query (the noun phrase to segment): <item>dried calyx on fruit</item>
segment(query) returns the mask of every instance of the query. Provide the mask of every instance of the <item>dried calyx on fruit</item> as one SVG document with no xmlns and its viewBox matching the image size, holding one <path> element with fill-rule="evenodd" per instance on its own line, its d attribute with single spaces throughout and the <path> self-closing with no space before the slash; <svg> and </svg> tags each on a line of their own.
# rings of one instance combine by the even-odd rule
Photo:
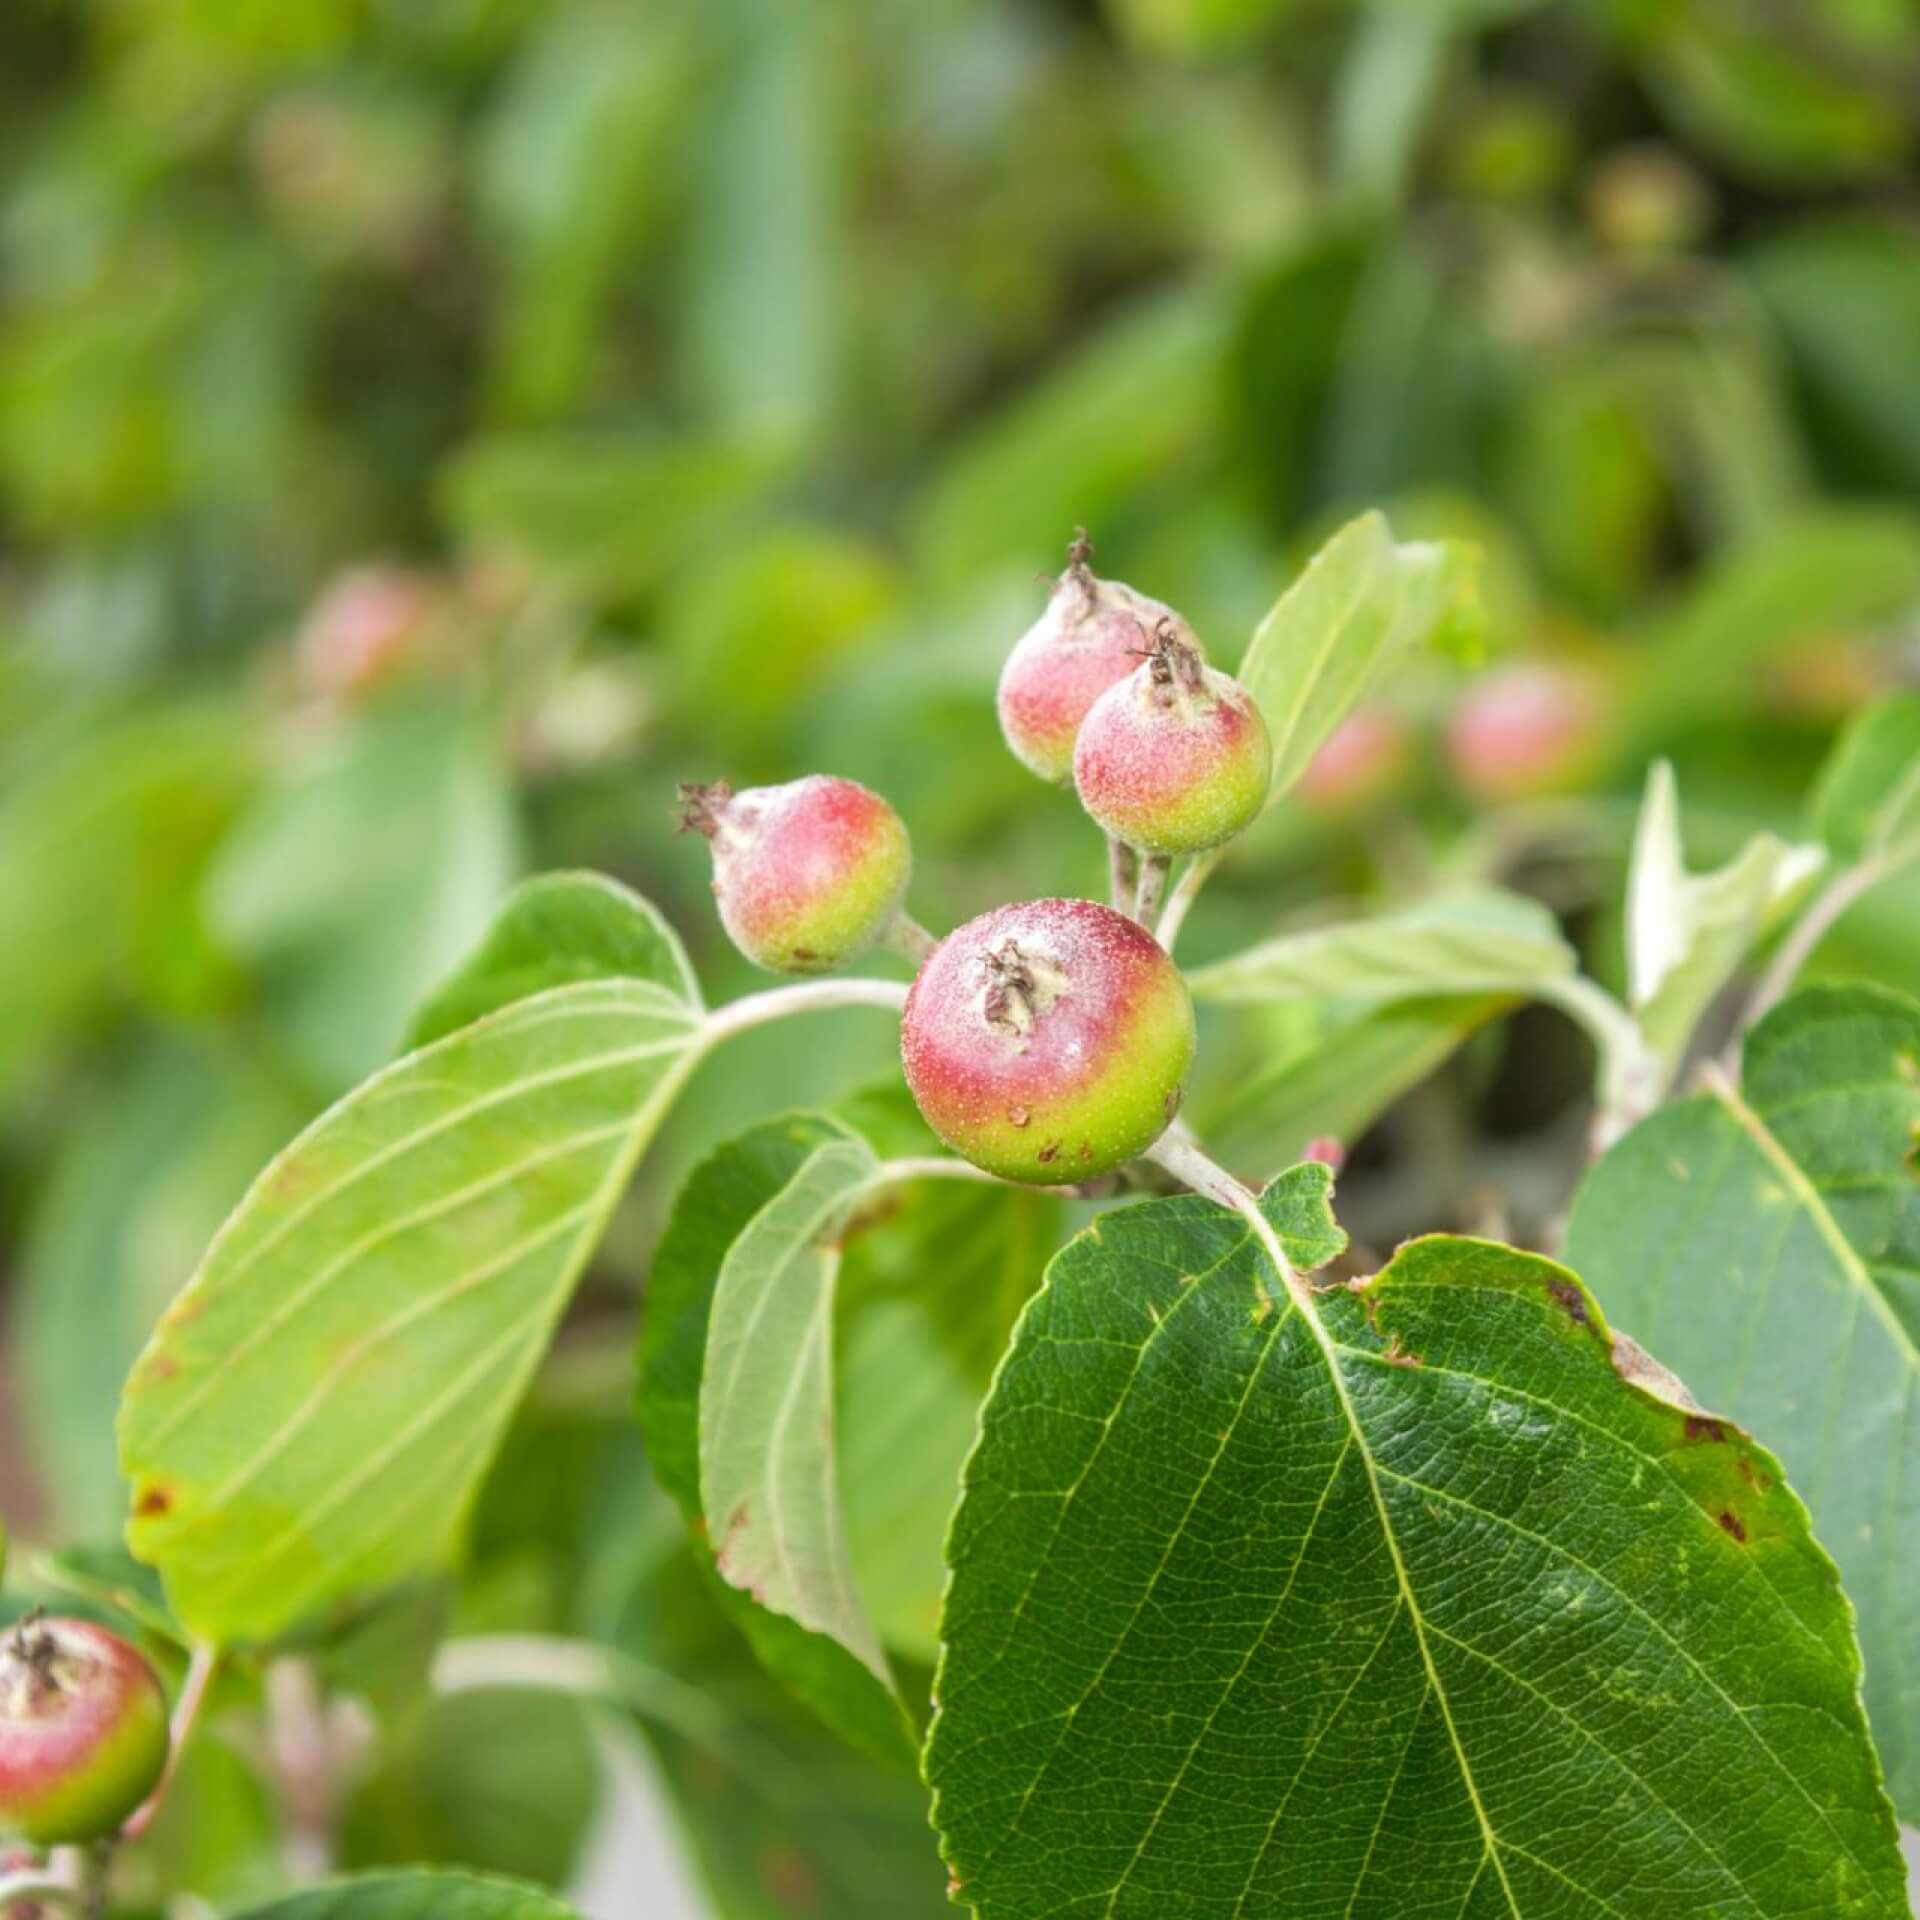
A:
<svg viewBox="0 0 1920 1920">
<path fill-rule="evenodd" d="M 756 964 L 777 972 L 807 974 L 827 971 L 883 940 L 915 932 L 901 911 L 911 868 L 910 840 L 901 818 L 883 798 L 852 780 L 816 774 L 781 786 L 735 791 L 724 782 L 680 788 L 680 824 L 707 837 L 714 857 L 713 887 L 723 924 L 737 947 Z"/>
<path fill-rule="evenodd" d="M 1143 665 L 1100 697 L 1081 726 L 1074 757 L 1075 784 L 1087 812 L 1115 839 L 1149 854 L 1167 856 L 1199 852 L 1221 845 L 1247 825 L 1263 807 L 1271 778 L 1271 738 L 1253 697 L 1233 677 L 1208 667 L 1196 643 L 1179 629 L 1165 623 L 1155 631 Z"/>
<path fill-rule="evenodd" d="M 30 1616 L 0 1639 L 0 1832 L 38 1848 L 89 1842 L 115 1832 L 152 1792 L 163 1772 L 169 1747 L 167 1708 L 161 1685 L 145 1658 L 119 1637 L 91 1622 Z"/>
<path fill-rule="evenodd" d="M 1194 644 L 1191 632 L 1175 612 L 1120 582 L 1100 579 L 1088 565 L 1092 547 L 1081 529 L 1068 550 L 1068 565 L 1054 584 L 1045 612 L 1020 639 L 1007 660 L 998 686 L 997 705 L 1002 731 L 1012 751 L 1029 769 L 1047 781 L 1062 782 L 1071 774 L 1076 736 L 1091 707 L 1109 687 L 1133 673 L 1154 632 L 1165 624 Z"/>
<path fill-rule="evenodd" d="M 904 1074 L 923 1116 L 944 1141 L 976 1165 L 1009 1179 L 1034 1183 L 1077 1183 L 1141 1155 L 1175 1118 L 1195 1044 L 1194 1015 L 1186 985 L 1170 958 L 1137 923 L 1104 905 L 1077 899 L 1045 899 L 996 909 L 962 926 L 941 942 L 912 985 L 902 1020 Z"/>
</svg>

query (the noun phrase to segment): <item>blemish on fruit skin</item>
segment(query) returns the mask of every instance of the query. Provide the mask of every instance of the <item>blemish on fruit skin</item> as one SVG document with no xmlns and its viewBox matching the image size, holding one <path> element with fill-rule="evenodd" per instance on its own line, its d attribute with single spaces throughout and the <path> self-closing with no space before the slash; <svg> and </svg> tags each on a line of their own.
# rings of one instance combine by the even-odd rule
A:
<svg viewBox="0 0 1920 1920">
<path fill-rule="evenodd" d="M 1061 1142 L 1053 1141 L 1040 1149 L 1036 1156 L 1037 1160 L 1042 1164 L 1051 1164 L 1058 1156 L 1061 1150 Z"/>
<path fill-rule="evenodd" d="M 1025 1128 L 1030 1122 L 1030 1114 L 1027 1108 L 1017 1105 L 1008 1109 L 1007 1116 L 1009 1123 L 1017 1128 Z"/>
<path fill-rule="evenodd" d="M 1715 1516 L 1721 1528 L 1739 1543 L 1745 1544 L 1748 1538 L 1746 1528 L 1738 1516 L 1729 1509 L 1723 1509 Z"/>
</svg>

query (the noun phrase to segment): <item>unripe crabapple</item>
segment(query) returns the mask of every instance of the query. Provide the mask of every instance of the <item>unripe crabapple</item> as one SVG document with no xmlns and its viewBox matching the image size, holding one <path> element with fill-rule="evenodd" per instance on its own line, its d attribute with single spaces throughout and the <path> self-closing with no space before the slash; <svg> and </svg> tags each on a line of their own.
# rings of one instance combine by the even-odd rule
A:
<svg viewBox="0 0 1920 1920">
<path fill-rule="evenodd" d="M 1205 851 L 1231 839 L 1262 810 L 1271 780 L 1271 740 L 1258 705 L 1236 680 L 1207 666 L 1196 643 L 1165 625 L 1156 632 L 1145 664 L 1101 696 L 1083 722 L 1073 757 L 1076 788 L 1087 811 L 1114 839 L 1153 855 L 1168 856 Z"/>
<path fill-rule="evenodd" d="M 1045 899 L 998 908 L 963 925 L 939 944 L 912 984 L 902 1018 L 904 1074 L 924 1118 L 944 1141 L 975 1164 L 1011 1180 L 1045 1184 L 1077 1182 L 1107 1171 L 1144 1152 L 1174 1119 L 1195 1045 L 1194 1015 L 1186 984 L 1169 956 L 1139 924 L 1107 906 L 1081 899 Z"/>
<path fill-rule="evenodd" d="M 154 1789 L 164 1769 L 169 1747 L 167 1705 L 160 1683 L 145 1659 L 120 1637 L 85 1620 L 28 1618 L 0 1641 L 0 1833 L 40 1848 L 93 1841 L 116 1831 Z"/>
<path fill-rule="evenodd" d="M 737 947 L 750 959 L 773 972 L 808 974 L 827 971 L 881 940 L 900 912 L 910 874 L 911 854 L 908 832 L 895 810 L 880 796 L 852 780 L 815 774 L 780 786 L 733 791 L 726 783 L 681 788 L 682 825 L 709 838 L 714 860 L 714 890 L 723 924 Z"/>
<path fill-rule="evenodd" d="M 1069 548 L 1068 565 L 1055 583 L 1045 611 L 1020 639 L 1005 663 L 998 687 L 997 708 L 1003 733 L 1013 753 L 1041 779 L 1062 783 L 1071 773 L 1076 736 L 1090 708 L 1109 687 L 1133 673 L 1163 623 L 1192 642 L 1190 628 L 1169 608 L 1120 582 L 1100 579 L 1087 564 L 1091 549 L 1083 530 Z"/>
</svg>

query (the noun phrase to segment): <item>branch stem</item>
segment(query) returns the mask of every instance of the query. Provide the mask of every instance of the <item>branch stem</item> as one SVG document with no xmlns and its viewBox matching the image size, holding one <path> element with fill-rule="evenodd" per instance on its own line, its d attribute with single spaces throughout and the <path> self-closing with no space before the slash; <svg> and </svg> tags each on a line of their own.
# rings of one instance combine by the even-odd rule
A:
<svg viewBox="0 0 1920 1920">
<path fill-rule="evenodd" d="M 709 1013 L 702 1029 L 700 1051 L 704 1053 L 739 1032 L 791 1016 L 854 1006 L 870 1006 L 898 1012 L 904 1008 L 908 988 L 902 983 L 863 977 L 812 981 L 745 996 Z"/>
<path fill-rule="evenodd" d="M 84 1913 L 81 1893 L 69 1880 L 48 1869 L 26 1869 L 0 1875 L 0 1914 L 9 1920 L 22 1910 L 51 1908 L 78 1916 Z"/>
<path fill-rule="evenodd" d="M 1138 855 L 1134 848 L 1110 834 L 1108 841 L 1110 903 L 1118 911 L 1128 914 L 1132 911 L 1138 883 Z"/>
<path fill-rule="evenodd" d="M 899 956 L 917 971 L 939 944 L 939 939 L 902 908 L 890 924 L 882 942 L 885 947 Z"/>
<path fill-rule="evenodd" d="M 1153 931 L 1171 868 L 1171 861 L 1166 855 L 1148 855 L 1140 861 L 1137 886 L 1133 908 L 1133 917 L 1149 931 Z"/>
<path fill-rule="evenodd" d="M 123 1823 L 122 1838 L 136 1839 L 146 1832 L 156 1817 L 172 1785 L 185 1750 L 197 1726 L 219 1666 L 219 1651 L 205 1642 L 196 1642 L 191 1649 L 188 1667 L 170 1721 L 169 1748 L 162 1775 L 145 1802 Z"/>
<path fill-rule="evenodd" d="M 1190 862 L 1171 894 L 1156 930 L 1161 945 L 1171 955 L 1185 920 L 1202 888 L 1223 857 L 1224 849 L 1215 849 L 1197 856 Z"/>
</svg>

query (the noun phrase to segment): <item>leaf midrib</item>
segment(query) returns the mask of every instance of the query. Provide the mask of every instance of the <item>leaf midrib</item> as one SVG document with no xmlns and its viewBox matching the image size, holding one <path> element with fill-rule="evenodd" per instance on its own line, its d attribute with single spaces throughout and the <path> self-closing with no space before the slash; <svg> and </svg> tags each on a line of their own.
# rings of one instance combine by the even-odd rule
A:
<svg viewBox="0 0 1920 1920">
<path fill-rule="evenodd" d="M 1499 1854 L 1499 1842 L 1464 1747 L 1427 1636 L 1426 1623 L 1385 1501 L 1378 1468 L 1352 1401 L 1338 1355 L 1341 1349 L 1321 1323 L 1311 1287 L 1296 1273 L 1280 1245 L 1276 1231 L 1256 1204 L 1245 1218 L 1316 1343 L 1367 1477 L 1368 1486 L 1401 1595 L 1407 1608 L 1430 1691 L 1438 1704 L 1459 1770 L 1482 1835 L 1486 1859 L 1491 1861 L 1514 1920 L 1525 1920 Z"/>
</svg>

